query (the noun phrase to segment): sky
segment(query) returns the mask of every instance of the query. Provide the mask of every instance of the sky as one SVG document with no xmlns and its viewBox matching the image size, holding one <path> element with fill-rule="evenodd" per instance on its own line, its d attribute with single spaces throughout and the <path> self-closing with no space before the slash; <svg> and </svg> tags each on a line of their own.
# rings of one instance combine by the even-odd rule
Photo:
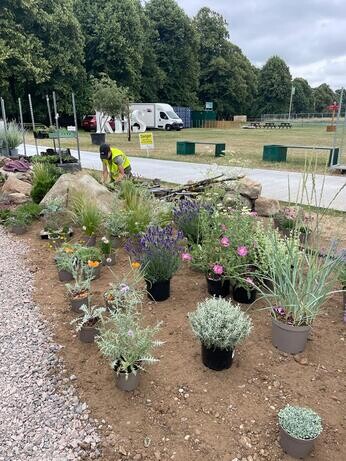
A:
<svg viewBox="0 0 346 461">
<path fill-rule="evenodd" d="M 346 87 L 346 0 L 177 0 L 179 5 L 191 16 L 197 13 L 200 8 L 206 6 L 222 14 L 229 24 L 230 38 L 233 43 L 239 46 L 252 63 L 260 67 L 273 55 L 278 55 L 283 58 L 290 68 L 293 77 L 304 77 L 314 88 L 322 83 L 327 83 L 334 89 Z"/>
</svg>

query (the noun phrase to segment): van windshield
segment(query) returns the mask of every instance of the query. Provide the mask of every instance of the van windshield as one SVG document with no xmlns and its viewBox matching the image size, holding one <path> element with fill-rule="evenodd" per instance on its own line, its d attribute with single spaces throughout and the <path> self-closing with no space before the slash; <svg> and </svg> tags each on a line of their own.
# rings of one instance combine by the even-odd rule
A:
<svg viewBox="0 0 346 461">
<path fill-rule="evenodd" d="M 174 119 L 179 119 L 179 117 L 172 111 L 167 111 L 167 116 L 168 114 L 169 118 Z"/>
</svg>

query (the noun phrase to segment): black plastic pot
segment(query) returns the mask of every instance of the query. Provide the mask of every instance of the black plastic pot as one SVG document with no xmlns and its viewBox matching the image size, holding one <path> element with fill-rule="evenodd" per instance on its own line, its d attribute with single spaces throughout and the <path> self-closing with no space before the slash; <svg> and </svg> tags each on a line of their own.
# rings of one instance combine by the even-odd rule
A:
<svg viewBox="0 0 346 461">
<path fill-rule="evenodd" d="M 244 304 L 251 304 L 255 301 L 257 294 L 257 290 L 249 290 L 249 291 L 242 287 L 236 287 L 236 285 L 233 289 L 233 296 L 232 296 L 234 301 Z"/>
<path fill-rule="evenodd" d="M 151 299 L 158 302 L 164 301 L 168 299 L 170 295 L 170 280 L 164 281 L 155 282 L 153 283 L 147 280 L 146 282 L 148 295 L 149 299 Z"/>
<path fill-rule="evenodd" d="M 104 133 L 90 133 L 92 144 L 96 145 L 100 145 L 105 143 L 106 139 L 106 134 Z"/>
<path fill-rule="evenodd" d="M 58 275 L 60 283 L 61 282 L 68 282 L 73 280 L 73 274 L 65 270 L 60 270 L 59 272 L 58 270 Z"/>
<path fill-rule="evenodd" d="M 207 279 L 208 293 L 213 296 L 220 297 L 224 298 L 230 294 L 230 281 L 226 279 L 214 280 L 207 277 Z"/>
<path fill-rule="evenodd" d="M 234 355 L 234 350 L 224 350 L 216 348 L 210 349 L 201 344 L 202 356 L 202 361 L 205 366 L 215 371 L 219 371 L 230 368 L 232 364 Z"/>
</svg>

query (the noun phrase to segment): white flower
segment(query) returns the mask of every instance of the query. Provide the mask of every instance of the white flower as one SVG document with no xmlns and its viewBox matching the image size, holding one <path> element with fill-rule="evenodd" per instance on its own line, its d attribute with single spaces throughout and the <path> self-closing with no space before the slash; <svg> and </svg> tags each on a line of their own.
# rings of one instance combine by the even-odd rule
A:
<svg viewBox="0 0 346 461">
<path fill-rule="evenodd" d="M 85 232 L 86 230 L 86 226 L 83 226 L 82 228 Z"/>
<path fill-rule="evenodd" d="M 108 244 L 109 242 L 109 241 L 106 237 L 102 237 L 101 239 L 103 243 Z"/>
<path fill-rule="evenodd" d="M 112 262 L 112 258 L 108 257 L 106 260 L 107 263 L 111 263 Z"/>
</svg>

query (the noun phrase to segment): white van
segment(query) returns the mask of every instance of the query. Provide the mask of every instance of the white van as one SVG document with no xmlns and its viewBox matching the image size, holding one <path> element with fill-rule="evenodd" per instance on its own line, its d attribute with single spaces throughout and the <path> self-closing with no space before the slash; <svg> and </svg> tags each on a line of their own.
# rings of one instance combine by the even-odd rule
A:
<svg viewBox="0 0 346 461">
<path fill-rule="evenodd" d="M 144 123 L 147 129 L 154 129 L 152 128 L 167 130 L 167 131 L 174 130 L 181 130 L 184 126 L 183 122 L 179 116 L 174 112 L 173 108 L 169 104 L 157 103 L 135 103 L 130 106 L 130 110 L 134 115 L 131 126 L 139 128 L 140 121 Z M 138 122 L 136 122 L 136 118 L 139 118 Z"/>
</svg>

